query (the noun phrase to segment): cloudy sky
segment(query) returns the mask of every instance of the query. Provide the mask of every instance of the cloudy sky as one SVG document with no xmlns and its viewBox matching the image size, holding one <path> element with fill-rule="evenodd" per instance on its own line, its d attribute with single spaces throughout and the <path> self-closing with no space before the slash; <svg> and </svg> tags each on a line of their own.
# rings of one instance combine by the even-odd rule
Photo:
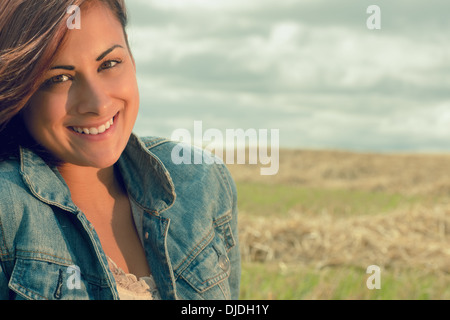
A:
<svg viewBox="0 0 450 320">
<path fill-rule="evenodd" d="M 280 147 L 382 152 L 403 151 L 450 151 L 450 2 L 446 0 L 243 0 L 127 0 L 130 22 L 128 30 L 138 69 L 138 78 L 141 94 L 141 109 L 135 132 L 141 135 L 156 135 L 170 137 L 174 130 L 184 128 L 193 132 L 194 121 L 202 121 L 203 130 L 214 128 L 224 132 L 228 129 L 280 129 Z M 365 22 L 373 15 L 366 12 L 369 5 L 378 5 L 381 11 L 381 30 L 370 30 Z"/>
</svg>

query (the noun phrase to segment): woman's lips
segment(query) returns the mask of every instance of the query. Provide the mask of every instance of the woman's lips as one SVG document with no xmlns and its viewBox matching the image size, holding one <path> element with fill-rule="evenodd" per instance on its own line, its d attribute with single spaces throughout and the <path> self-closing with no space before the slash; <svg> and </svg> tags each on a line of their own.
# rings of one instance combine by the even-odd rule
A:
<svg viewBox="0 0 450 320">
<path fill-rule="evenodd" d="M 112 127 L 113 127 L 116 116 L 117 118 L 117 113 L 116 115 L 105 123 L 97 127 L 68 127 L 72 130 L 77 133 L 85 135 L 97 135 L 102 134 L 106 132 Z"/>
</svg>

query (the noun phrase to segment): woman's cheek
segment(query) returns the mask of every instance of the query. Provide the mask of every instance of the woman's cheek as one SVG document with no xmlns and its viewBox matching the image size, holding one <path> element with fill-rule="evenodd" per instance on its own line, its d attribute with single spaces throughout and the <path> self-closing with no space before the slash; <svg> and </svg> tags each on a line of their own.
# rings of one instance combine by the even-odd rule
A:
<svg viewBox="0 0 450 320">
<path fill-rule="evenodd" d="M 137 95 L 139 94 L 138 89 L 137 81 L 135 73 L 130 70 L 126 70 L 128 71 L 122 73 L 119 77 L 112 80 L 111 84 L 113 87 L 113 92 L 116 96 L 118 98 L 122 100 L 135 100 Z"/>
<path fill-rule="evenodd" d="M 30 101 L 28 105 L 24 110 L 24 118 L 28 124 L 31 124 L 42 125 L 49 126 L 59 121 L 65 116 L 66 112 L 65 108 L 67 101 L 67 96 L 46 92 L 38 92 Z"/>
</svg>

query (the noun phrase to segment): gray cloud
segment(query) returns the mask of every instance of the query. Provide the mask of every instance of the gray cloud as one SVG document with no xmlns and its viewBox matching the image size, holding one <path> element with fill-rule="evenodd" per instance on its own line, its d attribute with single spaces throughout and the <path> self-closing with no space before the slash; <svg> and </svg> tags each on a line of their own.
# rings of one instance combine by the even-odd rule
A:
<svg viewBox="0 0 450 320">
<path fill-rule="evenodd" d="M 448 30 L 447 14 L 450 4 L 441 0 L 421 1 L 334 1 L 328 0 L 300 1 L 284 0 L 275 2 L 266 0 L 248 1 L 157 0 L 128 2 L 131 20 L 129 29 L 133 52 L 136 58 L 143 106 L 136 128 L 138 133 L 168 135 L 178 127 L 191 127 L 194 120 L 203 120 L 206 127 L 224 128 L 279 128 L 283 146 L 338 148 L 365 150 L 407 150 L 450 149 L 446 139 L 450 132 L 450 127 L 439 119 L 448 119 L 449 95 L 450 46 L 444 30 Z M 382 10 L 382 30 L 369 31 L 364 24 L 368 16 L 364 11 L 369 4 L 378 4 Z"/>
</svg>

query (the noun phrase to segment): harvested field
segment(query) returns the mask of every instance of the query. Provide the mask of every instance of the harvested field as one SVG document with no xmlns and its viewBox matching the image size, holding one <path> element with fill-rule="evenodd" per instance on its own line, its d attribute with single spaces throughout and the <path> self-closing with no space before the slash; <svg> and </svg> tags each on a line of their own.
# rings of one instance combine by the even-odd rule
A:
<svg viewBox="0 0 450 320">
<path fill-rule="evenodd" d="M 262 274 L 272 275 L 266 280 L 262 275 L 261 284 L 265 289 L 273 286 L 275 274 L 281 275 L 286 268 L 293 270 L 317 270 L 320 281 L 308 289 L 303 289 L 304 275 L 296 277 L 289 276 L 280 288 L 291 286 L 300 288 L 301 294 L 284 294 L 282 290 L 271 289 L 265 298 L 283 299 L 309 298 L 338 299 L 355 297 L 372 298 L 367 293 L 368 289 L 360 285 L 341 294 L 332 291 L 336 284 L 327 283 L 327 272 L 347 273 L 343 278 L 352 277 L 356 270 L 365 270 L 370 265 L 378 265 L 384 270 L 391 270 L 395 273 L 412 272 L 407 284 L 401 284 L 406 292 L 392 292 L 378 297 L 409 299 L 428 298 L 450 300 L 450 155 L 362 154 L 349 152 L 280 150 L 280 172 L 274 176 L 260 176 L 258 165 L 228 165 L 237 184 L 239 194 L 240 218 L 239 234 L 244 268 L 257 268 Z M 249 299 L 263 291 L 261 287 L 250 289 L 244 288 L 245 298 Z M 411 279 L 419 274 L 422 282 L 411 288 Z M 245 277 L 254 277 L 254 272 L 248 273 L 244 272 L 243 283 L 247 283 Z M 400 281 L 401 277 L 391 276 L 389 281 Z"/>
<path fill-rule="evenodd" d="M 417 208 L 408 212 L 399 211 L 388 215 L 348 217 L 342 218 L 336 218 L 329 215 L 314 218 L 304 217 L 298 213 L 292 213 L 290 217 L 276 221 L 266 218 L 248 218 L 244 213 L 240 221 L 240 238 L 243 261 L 252 262 L 267 262 L 298 263 L 312 265 L 318 268 L 339 265 L 353 266 L 364 268 L 373 264 L 383 267 L 414 267 L 450 273 L 450 207 Z"/>
<path fill-rule="evenodd" d="M 357 190 L 382 191 L 407 194 L 444 194 L 450 197 L 450 154 L 381 154 L 357 153 L 338 151 L 319 151 L 291 150 L 280 150 L 279 159 L 279 170 L 276 175 L 268 176 L 260 176 L 260 167 L 268 167 L 263 165 L 235 164 L 228 165 L 235 179 L 240 182 L 255 182 L 271 184 L 280 184 L 327 188 L 341 188 Z"/>
</svg>

